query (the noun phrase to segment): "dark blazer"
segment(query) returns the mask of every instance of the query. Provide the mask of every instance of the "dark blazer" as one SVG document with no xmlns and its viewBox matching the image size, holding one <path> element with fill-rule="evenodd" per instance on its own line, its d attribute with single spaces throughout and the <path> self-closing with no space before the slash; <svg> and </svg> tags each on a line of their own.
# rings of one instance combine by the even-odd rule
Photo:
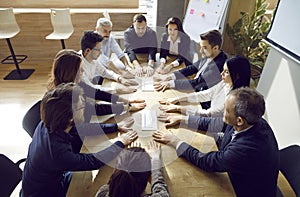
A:
<svg viewBox="0 0 300 197">
<path fill-rule="evenodd" d="M 237 134 L 235 138 L 231 141 L 232 135 L 235 132 L 233 127 L 225 124 L 225 130 L 223 138 L 218 151 L 203 153 L 186 143 L 182 143 L 177 150 L 177 154 L 198 167 L 203 170 L 211 172 L 228 172 L 228 174 L 237 196 L 251 196 L 272 197 L 276 196 L 277 180 L 279 169 L 279 154 L 277 142 L 272 130 L 268 124 L 264 119 L 262 119 L 247 131 Z M 211 122 L 214 118 L 202 117 L 201 124 L 197 125 L 200 130 L 209 129 Z"/>
<path fill-rule="evenodd" d="M 148 26 L 145 33 L 142 37 L 138 37 L 135 31 L 133 26 L 130 26 L 124 33 L 124 44 L 125 50 L 124 48 L 125 53 L 127 53 L 131 62 L 135 60 L 137 60 L 136 53 L 148 54 L 148 60 L 154 60 L 155 62 L 155 56 L 157 52 L 157 37 L 156 32 L 149 27 Z"/>
<path fill-rule="evenodd" d="M 30 196 L 31 197 L 38 197 L 42 196 L 47 197 L 65 197 L 64 186 L 61 182 L 63 179 L 63 175 L 65 171 L 75 171 L 94 170 L 99 168 L 116 157 L 124 147 L 123 143 L 119 141 L 116 142 L 106 149 L 95 153 L 84 154 L 82 153 L 74 153 L 71 144 L 72 138 L 71 134 L 66 133 L 63 131 L 49 134 L 48 130 L 44 126 L 41 121 L 36 130 L 31 143 L 29 149 L 23 173 L 22 184 L 22 192 L 24 197 Z"/>
<path fill-rule="evenodd" d="M 179 35 L 181 40 L 179 44 L 178 45 L 178 55 L 176 60 L 181 64 L 184 62 L 186 66 L 190 65 L 192 63 L 191 59 L 190 50 L 190 40 L 189 36 L 181 32 L 179 32 Z M 163 33 L 165 34 L 162 34 L 161 44 L 160 53 L 160 58 L 165 58 L 170 55 L 169 48 L 170 50 L 170 43 L 168 40 L 169 35 L 167 33 Z"/>
<path fill-rule="evenodd" d="M 207 58 L 200 59 L 199 61 L 180 70 L 174 72 L 176 78 L 175 83 L 175 89 L 180 90 L 189 90 L 194 89 L 196 92 L 204 90 L 209 88 L 215 85 L 219 82 L 221 81 L 221 76 L 220 74 L 223 70 L 223 66 L 227 58 L 227 56 L 222 50 L 219 55 L 214 58 L 209 64 L 205 70 L 200 74 L 198 78 L 189 80 L 185 78 L 188 77 L 192 75 L 197 73 L 205 63 L 207 59 Z"/>
</svg>

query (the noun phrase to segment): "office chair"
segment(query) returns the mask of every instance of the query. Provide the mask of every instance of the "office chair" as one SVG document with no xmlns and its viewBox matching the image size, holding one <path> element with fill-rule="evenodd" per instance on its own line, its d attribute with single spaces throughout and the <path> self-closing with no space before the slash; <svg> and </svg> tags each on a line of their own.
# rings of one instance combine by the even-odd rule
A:
<svg viewBox="0 0 300 197">
<path fill-rule="evenodd" d="M 56 40 L 60 40 L 61 42 L 62 47 L 63 49 L 67 48 L 65 46 L 64 40 L 67 39 L 73 34 L 74 30 L 71 19 L 70 11 L 67 7 L 67 9 L 54 9 L 52 8 L 50 13 L 51 19 L 51 23 L 53 27 L 53 32 L 47 36 L 46 35 L 46 39 Z"/>
<path fill-rule="evenodd" d="M 11 38 L 17 35 L 20 31 L 20 29 L 16 21 L 14 13 L 12 8 L 7 8 L 5 9 L 0 9 L 0 39 L 6 39 L 7 44 L 9 48 L 11 55 L 7 57 L 0 62 L 3 64 L 15 64 L 16 68 L 16 69 L 10 72 L 4 79 L 5 80 L 23 80 L 28 78 L 34 71 L 34 69 L 22 69 L 22 71 L 19 67 L 19 63 L 23 62 L 27 57 L 27 55 L 16 55 L 14 52 L 10 39 Z"/>
<path fill-rule="evenodd" d="M 35 130 L 37 126 L 41 120 L 40 115 L 40 110 L 41 100 L 39 100 L 29 109 L 23 118 L 23 119 L 22 123 L 23 127 L 30 136 L 31 137 L 33 137 Z"/>
<path fill-rule="evenodd" d="M 287 180 L 292 188 L 296 195 L 296 196 L 300 196 L 300 146 L 296 145 L 292 145 L 280 150 L 280 170 Z"/>
<path fill-rule="evenodd" d="M 22 178 L 22 171 L 19 166 L 21 163 L 25 161 L 25 159 L 22 159 L 15 163 L 9 159 L 9 158 L 2 154 L 0 154 L 0 196 L 5 197 L 9 197 L 14 190 L 17 185 L 18 185 Z"/>
</svg>

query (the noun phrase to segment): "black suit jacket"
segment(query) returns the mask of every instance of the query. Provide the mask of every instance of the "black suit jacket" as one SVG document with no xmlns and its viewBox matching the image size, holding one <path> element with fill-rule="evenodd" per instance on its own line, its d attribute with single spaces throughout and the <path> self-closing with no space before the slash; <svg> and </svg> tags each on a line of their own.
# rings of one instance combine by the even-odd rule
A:
<svg viewBox="0 0 300 197">
<path fill-rule="evenodd" d="M 181 39 L 179 44 L 178 45 L 178 55 L 176 60 L 181 64 L 184 62 L 186 66 L 191 64 L 190 46 L 190 38 L 185 34 L 181 32 L 179 32 L 180 39 Z M 168 40 L 169 35 L 166 33 L 165 32 L 162 36 L 161 43 L 160 54 L 160 58 L 165 58 L 170 55 L 170 50 L 169 52 L 170 47 L 170 43 Z"/>
<path fill-rule="evenodd" d="M 263 118 L 260 121 L 246 131 L 238 134 L 232 141 L 231 139 L 235 129 L 231 126 L 225 124 L 225 129 L 224 136 L 219 148 L 219 151 L 214 151 L 206 153 L 203 153 L 186 143 L 182 143 L 177 150 L 177 154 L 198 167 L 203 170 L 211 172 L 228 172 L 228 174 L 237 196 L 247 196 L 251 197 L 255 196 L 268 197 L 272 197 L 276 196 L 277 180 L 279 169 L 279 154 L 277 142 L 272 130 L 267 122 Z M 213 126 L 215 123 L 219 124 L 221 118 L 215 118 L 201 117 L 198 123 L 198 129 L 206 131 L 218 127 Z M 189 127 L 194 121 L 189 120 Z"/>
<path fill-rule="evenodd" d="M 207 58 L 200 59 L 200 60 L 195 63 L 184 68 L 178 71 L 174 72 L 176 78 L 175 83 L 175 89 L 180 90 L 189 90 L 193 89 L 197 92 L 200 91 L 205 90 L 215 85 L 219 82 L 221 81 L 221 75 L 220 75 L 223 70 L 223 66 L 227 58 L 227 56 L 222 50 L 219 55 L 214 58 L 208 65 L 206 69 L 200 74 L 198 78 L 189 80 L 185 78 L 187 77 L 197 73 L 200 70 L 207 60 Z"/>
</svg>

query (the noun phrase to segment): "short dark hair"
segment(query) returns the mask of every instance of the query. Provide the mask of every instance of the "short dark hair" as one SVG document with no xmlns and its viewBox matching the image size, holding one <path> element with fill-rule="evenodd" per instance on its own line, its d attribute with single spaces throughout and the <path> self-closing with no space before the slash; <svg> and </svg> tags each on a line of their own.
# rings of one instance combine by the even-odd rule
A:
<svg viewBox="0 0 300 197">
<path fill-rule="evenodd" d="M 55 88 L 46 92 L 42 100 L 41 105 L 41 119 L 48 130 L 49 133 L 64 131 L 71 123 L 73 118 L 73 110 L 72 106 L 76 105 L 80 97 L 83 93 L 82 89 L 74 83 L 62 83 Z"/>
<path fill-rule="evenodd" d="M 179 18 L 175 17 L 170 17 L 172 18 L 169 18 L 165 26 L 166 26 L 166 32 L 168 32 L 168 28 L 169 24 L 175 24 L 180 32 L 184 32 L 181 20 Z"/>
<path fill-rule="evenodd" d="M 131 147 L 133 148 L 124 149 L 119 155 L 116 162 L 115 170 L 109 181 L 109 192 L 111 197 L 124 196 L 141 196 L 145 189 L 149 178 L 151 175 L 151 160 L 149 154 L 143 148 L 137 147 Z"/>
<path fill-rule="evenodd" d="M 265 104 L 264 97 L 257 91 L 248 87 L 242 87 L 231 91 L 230 94 L 231 95 L 236 97 L 236 100 L 234 108 L 236 117 L 240 116 L 246 120 L 248 124 L 252 125 L 259 121 L 265 112 Z"/>
<path fill-rule="evenodd" d="M 217 30 L 212 30 L 210 31 L 209 31 L 200 35 L 201 40 L 207 40 L 209 44 L 213 47 L 215 46 L 219 46 L 219 50 L 221 48 L 222 44 L 222 37 L 221 33 Z"/>
<path fill-rule="evenodd" d="M 140 23 L 144 21 L 147 22 L 146 17 L 142 14 L 136 14 L 133 18 L 133 22 L 139 22 Z"/>
<path fill-rule="evenodd" d="M 100 34 L 94 31 L 90 30 L 88 31 L 84 31 L 84 33 L 81 39 L 81 49 L 83 53 L 87 48 L 92 49 L 96 46 L 98 42 L 102 42 L 103 38 Z"/>
</svg>

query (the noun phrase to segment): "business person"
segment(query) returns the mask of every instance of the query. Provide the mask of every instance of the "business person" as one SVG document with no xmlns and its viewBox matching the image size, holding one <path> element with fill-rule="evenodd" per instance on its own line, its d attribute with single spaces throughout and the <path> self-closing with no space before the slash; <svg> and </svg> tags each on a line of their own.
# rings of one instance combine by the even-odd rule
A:
<svg viewBox="0 0 300 197">
<path fill-rule="evenodd" d="M 129 60 L 134 64 L 135 70 L 137 76 L 142 76 L 145 72 L 148 77 L 149 76 L 153 75 L 154 71 L 154 66 L 155 58 L 157 51 L 157 37 L 156 32 L 147 26 L 147 22 L 146 17 L 142 14 L 136 14 L 133 18 L 133 23 L 124 33 L 124 37 L 125 53 L 127 53 L 129 57 Z M 148 63 L 144 69 L 138 59 L 136 54 L 148 54 Z"/>
<path fill-rule="evenodd" d="M 188 144 L 182 141 L 170 131 L 165 132 L 159 131 L 154 132 L 153 136 L 155 141 L 170 145 L 175 148 L 178 156 L 183 158 L 190 162 L 202 170 L 210 172 L 227 172 L 237 196 L 247 196 L 272 197 L 276 196 L 277 184 L 277 180 L 279 169 L 279 155 L 277 142 L 273 132 L 270 126 L 262 117 L 265 111 L 265 104 L 263 96 L 255 90 L 248 88 L 239 88 L 230 92 L 226 99 L 223 120 L 225 124 L 222 123 L 219 131 L 224 130 L 224 135 L 219 146 L 219 150 L 204 153 Z M 206 131 L 212 128 L 215 123 L 220 123 L 223 118 L 218 118 L 202 117 L 199 129 Z"/>
<path fill-rule="evenodd" d="M 111 34 L 113 24 L 112 23 L 109 19 L 105 18 L 99 18 L 97 21 L 95 29 L 103 38 L 103 40 L 101 43 L 101 51 L 102 51 L 101 55 L 97 59 L 99 63 L 110 69 L 116 73 L 119 74 L 125 78 L 129 79 L 134 78 L 134 75 L 130 72 L 131 68 L 125 56 L 125 54 L 121 49 L 119 45 Z M 117 58 L 113 58 L 111 57 L 111 53 L 115 54 Z"/>
<path fill-rule="evenodd" d="M 95 197 L 115 197 L 119 196 L 142 197 L 168 197 L 169 195 L 167 186 L 162 173 L 162 163 L 160 159 L 160 154 L 161 150 L 159 145 L 153 141 L 149 141 L 149 145 L 148 154 L 144 148 L 137 147 L 133 147 L 125 149 L 119 155 L 117 159 L 115 169 L 109 180 L 108 184 L 102 186 L 98 191 Z M 151 193 L 146 195 L 145 191 L 146 187 L 149 180 L 151 180 Z"/>
<path fill-rule="evenodd" d="M 79 52 L 82 56 L 83 61 L 82 62 L 83 73 L 82 80 L 87 84 L 91 86 L 98 85 L 99 83 L 102 84 L 103 78 L 113 80 L 126 86 L 134 86 L 139 84 L 135 80 L 126 79 L 120 75 L 106 68 L 97 61 L 98 58 L 101 54 L 101 43 L 103 39 L 101 35 L 94 31 L 85 31 L 80 41 L 81 45 L 81 49 Z M 135 92 L 136 88 L 127 88 L 123 86 L 124 92 L 128 93 L 132 91 L 133 89 Z"/>
<path fill-rule="evenodd" d="M 97 88 L 91 86 L 82 81 L 83 70 L 82 67 L 82 57 L 75 51 L 71 49 L 65 49 L 58 52 L 54 59 L 53 65 L 50 78 L 48 84 L 48 90 L 53 89 L 60 84 L 63 83 L 75 82 L 82 88 L 84 92 L 84 96 L 89 98 L 84 109 L 84 113 L 85 121 L 88 122 L 90 121 L 92 115 L 120 114 L 125 111 L 129 111 L 134 112 L 143 109 L 146 105 L 143 99 L 139 99 L 129 100 L 120 96 L 103 91 Z M 99 104 L 95 101 L 100 101 L 110 102 L 106 103 Z"/>
<path fill-rule="evenodd" d="M 223 66 L 228 56 L 221 50 L 222 41 L 222 37 L 219 31 L 215 30 L 210 31 L 200 35 L 201 40 L 200 43 L 201 48 L 200 51 L 202 55 L 203 53 L 203 58 L 191 65 L 187 66 L 187 67 L 168 75 L 154 76 L 155 84 L 154 82 L 154 87 L 156 91 L 164 91 L 167 89 L 174 89 L 182 91 L 189 90 L 200 91 L 205 90 L 215 85 L 221 81 L 221 77 L 220 74 L 223 70 Z M 194 79 L 188 79 L 186 78 L 195 75 Z M 207 108 L 211 105 L 207 104 L 202 108 Z"/>
<path fill-rule="evenodd" d="M 190 50 L 190 40 L 189 36 L 185 33 L 183 29 L 181 20 L 179 18 L 175 17 L 170 17 L 172 18 L 169 18 L 166 24 L 166 32 L 162 34 L 161 40 L 160 55 L 160 65 L 158 69 L 155 71 L 161 74 L 165 74 L 171 71 L 171 69 L 180 65 L 183 63 L 187 66 L 191 64 L 192 60 L 191 61 Z M 167 57 L 171 57 L 175 59 L 175 60 L 170 63 L 167 63 Z"/>
<path fill-rule="evenodd" d="M 234 56 L 228 59 L 227 59 L 223 67 L 223 71 L 221 74 L 223 80 L 216 85 L 206 90 L 188 94 L 181 97 L 177 97 L 165 99 L 160 101 L 161 105 L 160 110 L 167 112 L 177 112 L 181 113 L 185 115 L 189 115 L 188 117 L 179 115 L 169 115 L 163 114 L 159 116 L 161 120 L 169 122 L 165 126 L 173 126 L 186 118 L 193 116 L 199 117 L 200 116 L 210 116 L 208 117 L 222 116 L 224 109 L 224 104 L 226 96 L 229 92 L 235 89 L 242 87 L 249 87 L 250 83 L 251 72 L 250 63 L 247 58 L 239 56 Z M 211 107 L 207 109 L 199 109 L 196 107 L 187 107 L 178 105 L 174 105 L 182 102 L 197 103 L 211 101 Z"/>
<path fill-rule="evenodd" d="M 51 90 L 45 93 L 41 103 L 41 121 L 37 127 L 29 147 L 28 153 L 23 173 L 22 182 L 22 186 L 21 197 L 38 197 L 42 196 L 47 197 L 65 197 L 72 177 L 72 171 L 94 170 L 99 168 L 116 157 L 125 146 L 129 144 L 137 138 L 137 133 L 132 131 L 122 134 L 118 140 L 106 149 L 95 153 L 90 153 L 86 154 L 74 152 L 71 145 L 73 139 L 70 131 L 74 124 L 82 124 L 84 119 L 83 114 L 84 105 L 82 88 L 73 83 L 62 84 Z"/>
</svg>

